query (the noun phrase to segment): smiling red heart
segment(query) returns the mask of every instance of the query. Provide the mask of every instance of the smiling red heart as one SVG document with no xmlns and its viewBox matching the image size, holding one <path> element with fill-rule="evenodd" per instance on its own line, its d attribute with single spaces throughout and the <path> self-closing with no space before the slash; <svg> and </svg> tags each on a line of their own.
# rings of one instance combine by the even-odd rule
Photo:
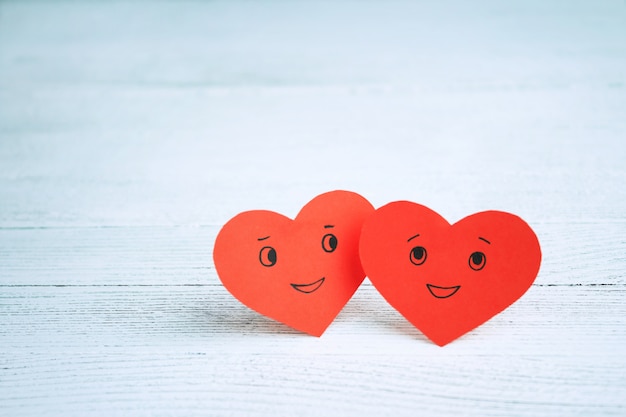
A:
<svg viewBox="0 0 626 417">
<path fill-rule="evenodd" d="M 541 260 L 540 245 L 534 232 L 522 219 L 510 213 L 489 211 L 473 214 L 452 225 L 437 213 L 424 206 L 406 201 L 397 201 L 379 208 L 363 225 L 360 242 L 361 263 L 369 279 L 386 300 L 410 322 L 436 344 L 443 346 L 479 326 L 511 305 L 527 291 L 537 276 Z"/>
<path fill-rule="evenodd" d="M 304 206 L 294 220 L 274 212 L 259 210 L 240 213 L 225 224 L 216 237 L 213 255 L 216 268 L 220 279 L 227 290 L 244 304 L 262 314 L 296 329 L 319 337 L 350 299 L 365 277 L 359 260 L 358 249 L 361 227 L 366 217 L 375 211 L 373 207 L 366 199 L 355 193 L 346 191 L 333 191 L 318 196 Z"/>
</svg>

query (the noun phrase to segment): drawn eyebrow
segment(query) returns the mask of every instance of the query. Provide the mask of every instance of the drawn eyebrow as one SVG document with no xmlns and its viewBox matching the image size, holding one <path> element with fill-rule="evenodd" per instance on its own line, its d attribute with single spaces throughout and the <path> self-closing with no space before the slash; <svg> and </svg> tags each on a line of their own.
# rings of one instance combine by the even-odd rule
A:
<svg viewBox="0 0 626 417">
<path fill-rule="evenodd" d="M 325 225 L 324 228 L 332 228 L 335 226 L 333 225 Z"/>
<path fill-rule="evenodd" d="M 491 242 L 486 239 L 482 237 L 478 237 L 478 239 L 482 240 L 488 244 L 491 244 Z"/>
<path fill-rule="evenodd" d="M 268 239 L 270 236 L 266 236 L 266 237 L 259 238 L 256 240 L 260 241 Z"/>
<path fill-rule="evenodd" d="M 408 242 L 415 238 L 420 236 L 420 234 L 417 234 L 413 236 L 408 239 L 407 242 Z"/>
</svg>

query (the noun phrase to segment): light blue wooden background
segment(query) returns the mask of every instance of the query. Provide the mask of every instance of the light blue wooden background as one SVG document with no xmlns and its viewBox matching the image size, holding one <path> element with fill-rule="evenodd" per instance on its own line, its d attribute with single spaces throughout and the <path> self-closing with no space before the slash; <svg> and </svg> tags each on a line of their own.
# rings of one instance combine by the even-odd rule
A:
<svg viewBox="0 0 626 417">
<path fill-rule="evenodd" d="M 335 2 L 161 1 L 0 1 L 0 416 L 78 415 L 372 415 L 581 416 L 626 415 L 626 7 L 623 1 Z M 222 289 L 212 264 L 212 244 L 219 227 L 241 210 L 265 208 L 292 216 L 315 195 L 335 188 L 360 192 L 377 207 L 401 198 L 427 204 L 453 222 L 475 211 L 495 209 L 516 213 L 532 224 L 542 243 L 544 260 L 536 283 L 519 302 L 481 327 L 442 349 L 432 344 L 390 308 L 367 281 L 321 339 L 304 336 L 248 310 Z"/>
</svg>

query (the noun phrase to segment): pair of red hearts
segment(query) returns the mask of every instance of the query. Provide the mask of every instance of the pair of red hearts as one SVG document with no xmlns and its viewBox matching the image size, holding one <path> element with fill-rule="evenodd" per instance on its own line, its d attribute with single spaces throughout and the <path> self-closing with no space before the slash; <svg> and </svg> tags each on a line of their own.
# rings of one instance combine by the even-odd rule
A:
<svg viewBox="0 0 626 417">
<path fill-rule="evenodd" d="M 304 206 L 294 220 L 274 212 L 258 210 L 240 213 L 224 225 L 216 239 L 213 257 L 218 274 L 224 286 L 244 304 L 262 314 L 308 334 L 320 336 L 350 299 L 367 275 L 374 286 L 395 309 L 437 345 L 443 346 L 482 324 L 511 305 L 527 291 L 538 273 L 541 260 L 541 250 L 535 233 L 521 218 L 505 212 L 487 211 L 471 215 L 451 225 L 440 215 L 424 206 L 406 201 L 392 202 L 376 210 L 365 198 L 353 192 L 333 191 L 318 196 Z"/>
</svg>

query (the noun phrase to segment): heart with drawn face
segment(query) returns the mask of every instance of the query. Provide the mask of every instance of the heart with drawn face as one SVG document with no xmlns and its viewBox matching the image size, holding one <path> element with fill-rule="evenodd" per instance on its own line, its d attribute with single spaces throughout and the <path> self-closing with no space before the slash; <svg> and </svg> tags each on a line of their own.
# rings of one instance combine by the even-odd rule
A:
<svg viewBox="0 0 626 417">
<path fill-rule="evenodd" d="M 451 225 L 437 213 L 424 206 L 406 201 L 391 202 L 380 208 L 364 223 L 360 240 L 360 255 L 363 268 L 370 280 L 383 297 L 410 322 L 437 345 L 443 346 L 479 326 L 518 300 L 530 288 L 538 273 L 541 260 L 540 246 L 534 231 L 520 218 L 507 212 L 487 211 L 473 214 Z"/>
<path fill-rule="evenodd" d="M 365 199 L 356 193 L 345 191 L 332 191 L 316 197 L 302 208 L 294 220 L 274 212 L 261 210 L 243 212 L 230 219 L 219 232 L 215 242 L 213 256 L 218 275 L 226 289 L 245 305 L 266 316 L 303 332 L 316 336 L 322 334 L 350 299 L 365 277 L 359 260 L 358 249 L 361 227 L 367 216 L 374 212 L 373 206 Z"/>
</svg>

